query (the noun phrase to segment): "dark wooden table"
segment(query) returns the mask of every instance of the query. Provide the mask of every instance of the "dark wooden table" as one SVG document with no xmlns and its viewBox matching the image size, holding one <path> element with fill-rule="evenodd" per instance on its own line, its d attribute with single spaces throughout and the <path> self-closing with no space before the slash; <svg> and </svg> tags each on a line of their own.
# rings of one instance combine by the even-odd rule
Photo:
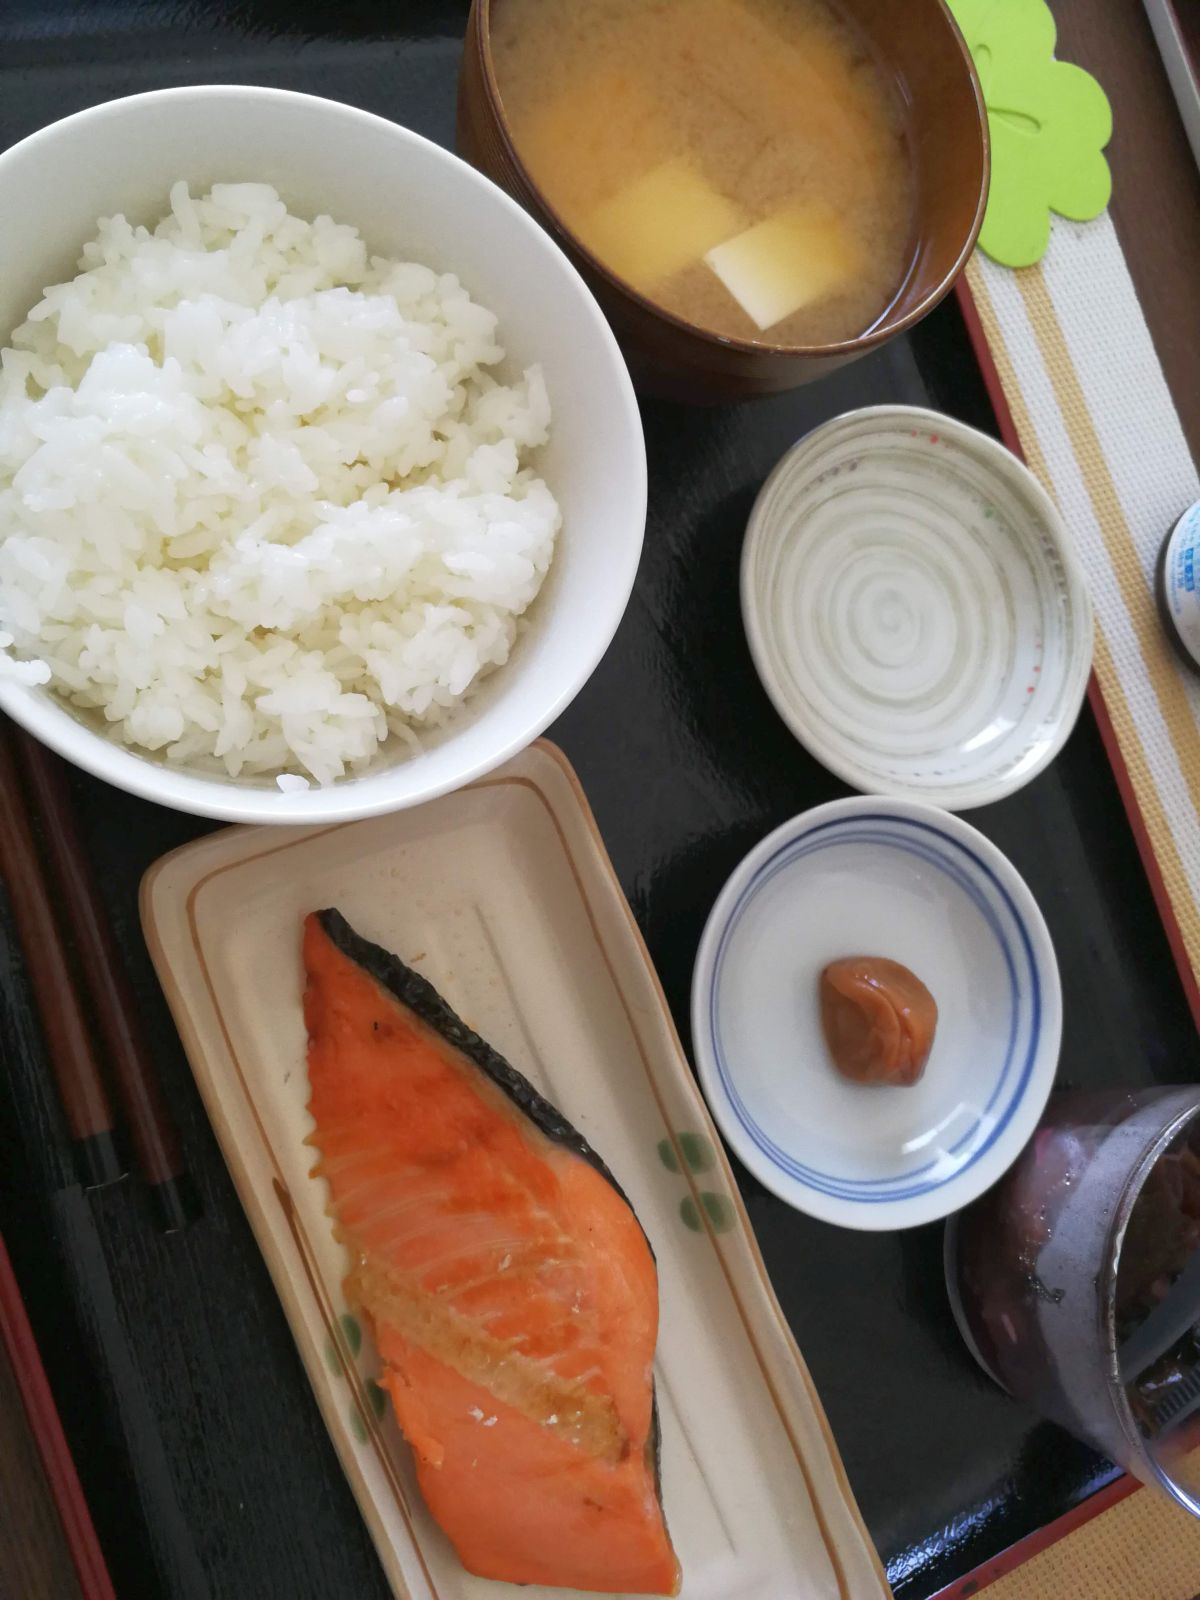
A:
<svg viewBox="0 0 1200 1600">
<path fill-rule="evenodd" d="M 204 1204 L 204 1218 L 182 1237 L 157 1237 L 135 1184 L 85 1197 L 75 1185 L 5 904 L 0 911 L 0 1218 L 118 1591 L 132 1600 L 384 1600 L 387 1588 L 313 1402 L 281 1311 L 217 1149 L 145 955 L 135 911 L 138 879 L 150 861 L 206 827 L 74 776 L 79 809 Z M 553 733 L 576 764 L 685 1036 L 691 966 L 702 922 L 727 872 L 766 831 L 795 812 L 844 791 L 785 733 L 761 691 L 740 631 L 736 567 L 746 515 L 763 475 L 797 435 L 839 410 L 881 399 L 930 403 L 994 432 L 994 422 L 952 301 L 909 338 L 792 397 L 704 412 L 646 404 L 652 508 L 635 596 L 610 654 Z M 923 1598 L 1069 1508 L 1113 1475 L 1110 1466 L 1004 1398 L 974 1367 L 957 1337 L 942 1286 L 939 1227 L 897 1235 L 847 1234 L 796 1214 L 739 1173 L 766 1260 L 829 1413 L 852 1483 L 902 1600 Z M 363 0 L 334 7 L 307 0 L 188 5 L 170 0 L 8 0 L 0 9 L 0 145 L 87 104 L 136 90 L 187 82 L 253 80 L 354 101 L 450 144 L 463 0 Z M 1066 1016 L 1061 1081 L 1073 1084 L 1164 1083 L 1197 1076 L 1196 1037 L 1095 728 L 1087 714 L 1058 762 L 1020 795 L 973 817 L 1027 876 L 1045 911 L 1062 963 Z M 1175 174 L 1164 198 L 1141 180 L 1145 162 L 1183 139 L 1136 0 L 1061 0 L 1064 54 L 1095 63 L 1117 102 L 1118 224 L 1156 224 L 1163 259 L 1190 243 L 1189 272 L 1200 258 L 1200 207 L 1177 212 L 1190 178 Z M 1197 325 L 1172 316 L 1187 336 L 1160 346 L 1174 384 L 1194 386 Z M 1125 118 L 1119 83 L 1144 77 L 1157 110 Z M 1149 252 L 1134 267 L 1142 296 L 1172 304 Z M 0 1500 L 0 1543 L 13 1536 L 11 1510 Z"/>
</svg>

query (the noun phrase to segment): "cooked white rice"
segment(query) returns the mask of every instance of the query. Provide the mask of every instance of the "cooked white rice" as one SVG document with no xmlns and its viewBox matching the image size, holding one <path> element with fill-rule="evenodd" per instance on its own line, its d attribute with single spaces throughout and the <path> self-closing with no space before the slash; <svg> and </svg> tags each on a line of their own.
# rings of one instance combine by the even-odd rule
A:
<svg viewBox="0 0 1200 1600">
<path fill-rule="evenodd" d="M 554 496 L 527 462 L 548 435 L 550 408 L 539 368 L 504 386 L 487 371 L 503 359 L 495 315 L 473 301 L 453 275 L 369 256 L 357 231 L 323 216 L 310 223 L 292 215 L 270 186 L 227 183 L 196 200 L 182 181 L 170 190 L 171 213 L 151 232 L 118 217 L 102 220 L 73 281 L 49 288 L 0 357 L 0 674 L 52 687 L 77 707 L 100 712 L 122 741 L 193 768 L 276 775 L 285 791 L 363 768 L 390 733 L 412 746 L 421 728 L 440 722 L 485 674 L 507 661 L 519 623 L 549 569 L 560 519 Z"/>
</svg>

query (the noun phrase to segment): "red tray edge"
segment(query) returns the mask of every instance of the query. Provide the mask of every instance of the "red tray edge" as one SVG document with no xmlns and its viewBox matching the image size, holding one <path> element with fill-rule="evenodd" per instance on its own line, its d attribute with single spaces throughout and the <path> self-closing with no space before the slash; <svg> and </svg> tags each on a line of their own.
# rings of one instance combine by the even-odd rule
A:
<svg viewBox="0 0 1200 1600">
<path fill-rule="evenodd" d="M 117 1600 L 44 1370 L 4 1240 L 0 1236 L 0 1337 L 10 1358 L 23 1403 L 85 1600 Z"/>
<path fill-rule="evenodd" d="M 1004 1577 L 1143 1487 L 1136 1479 L 1123 1474 L 1072 1509 L 958 1580 L 931 1596 L 929 1600 L 972 1600 L 990 1585 Z"/>
</svg>

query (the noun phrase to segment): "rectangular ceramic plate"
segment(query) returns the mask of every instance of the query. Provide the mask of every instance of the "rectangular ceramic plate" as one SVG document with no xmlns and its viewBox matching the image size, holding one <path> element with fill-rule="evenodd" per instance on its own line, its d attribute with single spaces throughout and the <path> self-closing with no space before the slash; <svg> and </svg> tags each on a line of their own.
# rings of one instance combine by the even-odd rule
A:
<svg viewBox="0 0 1200 1600">
<path fill-rule="evenodd" d="M 333 1241 L 323 1182 L 311 1178 L 299 931 L 308 910 L 336 905 L 361 933 L 391 949 L 429 978 L 460 1013 L 553 1100 L 608 1162 L 629 1196 L 658 1256 L 662 1310 L 656 1380 L 662 1421 L 663 1502 L 683 1567 L 685 1600 L 878 1600 L 890 1591 L 851 1494 L 812 1383 L 771 1290 L 730 1170 L 684 1057 L 653 968 L 571 769 L 556 748 L 542 742 L 487 779 L 421 808 L 376 820 L 315 830 L 224 829 L 156 863 L 142 885 L 142 916 L 150 950 L 228 1164 L 282 1300 L 314 1390 L 395 1592 L 412 1600 L 479 1600 L 513 1590 L 467 1575 L 421 1503 L 406 1446 L 373 1379 L 378 1363 L 369 1337 L 343 1302 L 344 1251 Z M 528 1586 L 527 1600 L 568 1593 Z"/>
</svg>

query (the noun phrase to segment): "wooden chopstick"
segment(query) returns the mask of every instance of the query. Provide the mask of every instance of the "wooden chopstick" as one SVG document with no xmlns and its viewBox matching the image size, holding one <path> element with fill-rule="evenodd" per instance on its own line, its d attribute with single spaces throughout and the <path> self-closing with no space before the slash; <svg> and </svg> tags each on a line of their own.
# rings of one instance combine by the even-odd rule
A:
<svg viewBox="0 0 1200 1600">
<path fill-rule="evenodd" d="M 125 1174 L 114 1132 L 114 1117 L 88 1021 L 81 1006 L 74 973 L 50 904 L 37 847 L 22 800 L 11 739 L 15 730 L 0 724 L 0 874 L 6 887 L 45 1039 L 52 1069 L 74 1146 L 80 1181 L 89 1188 L 119 1180 Z"/>
<path fill-rule="evenodd" d="M 139 1019 L 138 1008 L 81 839 L 63 762 L 30 736 L 10 725 L 8 730 L 15 761 L 36 814 L 41 820 L 49 884 L 71 935 L 71 945 L 90 1004 L 90 1012 L 114 1080 L 124 1124 L 138 1168 L 149 1189 L 160 1226 L 169 1231 L 186 1225 L 197 1212 L 197 1196 L 184 1167 L 179 1138 L 165 1101 Z"/>
</svg>

